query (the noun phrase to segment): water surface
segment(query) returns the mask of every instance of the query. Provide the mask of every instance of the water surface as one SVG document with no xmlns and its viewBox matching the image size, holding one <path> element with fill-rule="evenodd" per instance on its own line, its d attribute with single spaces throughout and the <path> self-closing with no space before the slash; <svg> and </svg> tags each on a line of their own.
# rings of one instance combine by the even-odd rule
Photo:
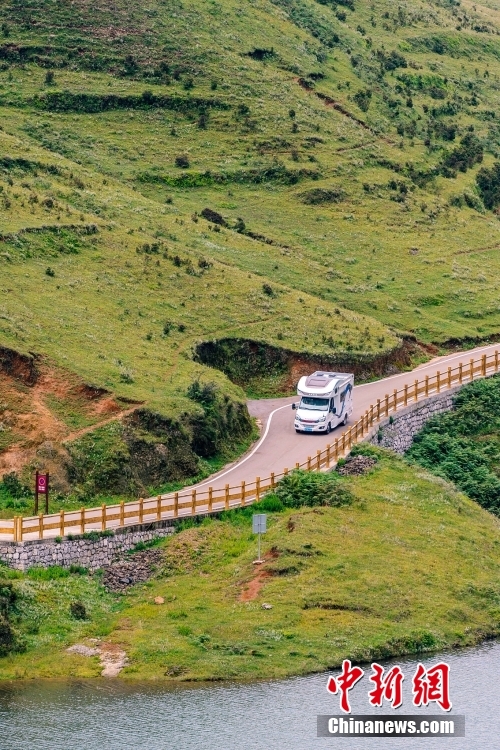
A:
<svg viewBox="0 0 500 750">
<path fill-rule="evenodd" d="M 398 750 L 422 746 L 434 750 L 452 748 L 459 750 L 500 750 L 500 643 L 489 643 L 476 648 L 424 657 L 423 662 L 427 667 L 444 658 L 451 666 L 451 696 L 454 713 L 466 715 L 466 738 L 316 738 L 316 714 L 339 714 L 338 698 L 326 693 L 326 674 L 248 684 L 216 684 L 170 688 L 157 685 L 124 683 L 120 680 L 16 683 L 0 686 L 0 750 L 174 750 L 309 750 L 313 748 L 340 747 L 346 750 Z M 400 664 L 406 676 L 404 687 L 405 700 L 401 709 L 392 712 L 396 716 L 406 713 L 440 713 L 440 709 L 432 705 L 420 711 L 411 705 L 411 678 L 416 667 L 416 660 L 400 660 L 396 662 Z M 369 707 L 367 693 L 372 686 L 367 673 L 350 694 L 354 713 L 392 713 L 390 708 L 376 709 Z"/>
</svg>

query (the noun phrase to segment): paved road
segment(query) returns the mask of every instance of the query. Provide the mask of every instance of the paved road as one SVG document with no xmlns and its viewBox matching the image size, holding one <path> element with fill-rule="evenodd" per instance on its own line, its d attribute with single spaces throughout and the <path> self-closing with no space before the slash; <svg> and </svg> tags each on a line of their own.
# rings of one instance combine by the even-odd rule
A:
<svg viewBox="0 0 500 750">
<path fill-rule="evenodd" d="M 317 451 L 325 449 L 326 445 L 342 435 L 344 429 L 340 426 L 329 435 L 323 434 L 296 434 L 294 427 L 294 416 L 290 405 L 298 400 L 298 396 L 274 399 L 250 400 L 248 406 L 251 415 L 261 420 L 263 427 L 262 435 L 259 441 L 248 453 L 235 463 L 195 486 L 203 490 L 210 486 L 222 489 L 226 483 L 236 487 L 243 480 L 249 482 L 258 477 L 264 478 L 270 476 L 271 472 L 280 473 L 286 467 L 292 469 L 296 463 L 306 461 L 308 456 L 315 456 Z M 499 344 L 480 347 L 466 351 L 437 358 L 413 370 L 372 382 L 355 386 L 353 398 L 353 411 L 348 426 L 358 420 L 373 403 L 407 384 L 413 384 L 416 378 L 423 380 L 426 375 L 433 376 L 438 371 L 445 373 L 448 367 L 457 367 L 460 362 L 467 364 L 472 357 L 476 359 L 485 354 L 490 355 L 500 348 Z"/>
<path fill-rule="evenodd" d="M 264 480 L 273 472 L 278 475 L 286 468 L 292 469 L 297 462 L 302 463 L 342 435 L 344 428 L 339 427 L 330 434 L 296 434 L 294 427 L 294 415 L 290 406 L 298 397 L 248 401 L 249 412 L 262 421 L 262 435 L 258 442 L 238 461 L 194 486 L 202 491 L 202 497 L 208 497 L 207 489 L 211 486 L 215 490 L 223 490 L 226 484 L 239 489 L 241 482 L 252 483 L 257 476 Z M 355 423 L 377 399 L 383 400 L 386 394 L 391 395 L 395 389 L 401 390 L 405 384 L 412 385 L 417 377 L 421 382 L 428 376 L 433 376 L 439 371 L 444 375 L 449 367 L 456 368 L 461 361 L 466 367 L 472 357 L 477 361 L 483 355 L 493 355 L 500 346 L 496 344 L 438 358 L 413 370 L 370 383 L 354 386 L 353 411 L 349 423 Z M 156 497 L 145 501 L 143 516 L 138 502 L 127 503 L 127 524 L 154 521 L 161 513 L 162 518 L 172 517 L 173 510 L 159 511 L 156 505 Z M 100 509 L 89 509 L 86 513 L 84 530 L 119 527 L 119 507 L 108 506 L 106 522 L 102 519 Z M 64 534 L 80 532 L 80 511 L 71 511 L 66 514 Z M 26 519 L 22 539 L 38 539 L 38 519 Z M 44 530 L 43 537 L 63 536 L 58 514 L 46 522 L 54 527 Z M 179 516 L 190 515 L 191 508 L 189 500 L 179 510 Z M 215 498 L 214 510 L 224 507 L 224 496 L 220 495 Z M 12 538 L 12 531 L 6 529 L 0 533 L 0 538 Z M 191 496 L 191 489 L 180 493 L 182 501 Z M 230 508 L 240 502 L 236 493 L 230 503 Z M 11 527 L 14 521 L 10 520 L 2 523 Z M 198 512 L 207 512 L 204 505 Z"/>
</svg>

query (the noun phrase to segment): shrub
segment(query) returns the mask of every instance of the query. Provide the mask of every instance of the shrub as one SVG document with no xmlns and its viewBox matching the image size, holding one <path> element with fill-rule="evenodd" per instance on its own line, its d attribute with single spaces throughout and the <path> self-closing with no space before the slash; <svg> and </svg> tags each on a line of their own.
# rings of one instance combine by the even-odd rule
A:
<svg viewBox="0 0 500 750">
<path fill-rule="evenodd" d="M 176 156 L 175 161 L 175 166 L 179 168 L 189 168 L 190 164 L 189 158 L 187 155 L 183 154 L 181 155 Z"/>
<path fill-rule="evenodd" d="M 352 503 L 353 495 L 344 482 L 340 480 L 338 476 L 333 473 L 316 473 L 297 469 L 285 476 L 278 484 L 273 494 L 286 508 L 297 508 L 303 506 L 316 506 L 321 505 L 340 506 Z"/>
<path fill-rule="evenodd" d="M 55 272 L 51 267 L 47 267 L 45 274 L 50 277 L 55 277 Z"/>
<path fill-rule="evenodd" d="M 480 194 L 484 204 L 489 210 L 496 208 L 500 203 L 500 162 L 497 161 L 491 168 L 484 167 L 480 169 L 476 177 L 476 183 Z"/>
<path fill-rule="evenodd" d="M 48 85 L 54 85 L 55 81 L 55 77 L 53 71 L 50 70 L 46 72 L 45 80 L 45 84 Z"/>
<path fill-rule="evenodd" d="M 4 475 L 2 482 L 0 482 L 0 488 L 7 492 L 13 499 L 18 499 L 31 495 L 30 491 L 20 481 L 16 473 L 15 472 L 11 472 Z"/>
<path fill-rule="evenodd" d="M 483 162 L 483 146 L 477 137 L 472 133 L 467 133 L 462 139 L 460 145 L 447 154 L 442 163 L 442 173 L 446 176 L 454 176 L 448 172 L 450 171 L 454 172 L 458 171 L 465 172 L 476 164 Z"/>
<path fill-rule="evenodd" d="M 204 208 L 200 214 L 203 218 L 215 224 L 223 226 L 228 226 L 225 220 L 221 214 L 209 208 Z"/>
<path fill-rule="evenodd" d="M 265 295 L 272 297 L 276 296 L 273 289 L 268 283 L 264 283 L 262 287 L 262 290 Z"/>
<path fill-rule="evenodd" d="M 303 203 L 310 205 L 318 205 L 328 203 L 339 203 L 344 199 L 345 193 L 339 188 L 332 188 L 328 189 L 320 188 L 316 188 L 304 192 L 300 196 Z"/>
<path fill-rule="evenodd" d="M 79 620 L 87 620 L 88 618 L 86 608 L 82 601 L 78 601 L 71 602 L 70 607 L 70 613 L 73 618 Z"/>
</svg>

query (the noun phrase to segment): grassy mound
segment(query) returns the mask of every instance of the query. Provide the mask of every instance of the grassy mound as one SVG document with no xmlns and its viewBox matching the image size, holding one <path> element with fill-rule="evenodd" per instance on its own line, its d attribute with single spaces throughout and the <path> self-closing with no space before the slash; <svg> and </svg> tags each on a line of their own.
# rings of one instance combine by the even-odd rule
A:
<svg viewBox="0 0 500 750">
<path fill-rule="evenodd" d="M 251 508 L 199 524 L 185 524 L 176 535 L 159 546 L 164 555 L 155 578 L 129 589 L 127 596 L 117 597 L 100 590 L 97 578 L 57 571 L 20 576 L 14 582 L 24 608 L 19 627 L 25 634 L 28 651 L 0 661 L 1 678 L 99 674 L 98 661 L 63 652 L 66 646 L 98 636 L 125 649 L 131 661 L 121 675 L 127 679 L 167 679 L 186 680 L 279 677 L 336 667 L 346 656 L 360 661 L 471 644 L 499 633 L 498 520 L 442 480 L 382 451 L 377 465 L 367 476 L 318 480 L 325 485 L 347 488 L 352 495 L 350 504 L 308 504 L 283 510 L 261 505 L 269 514 L 269 529 L 263 541 L 264 565 L 253 566 L 257 541 L 251 533 Z M 72 619 L 70 602 L 82 601 L 89 619 Z M 154 604 L 157 596 L 164 598 L 164 604 Z"/>
</svg>

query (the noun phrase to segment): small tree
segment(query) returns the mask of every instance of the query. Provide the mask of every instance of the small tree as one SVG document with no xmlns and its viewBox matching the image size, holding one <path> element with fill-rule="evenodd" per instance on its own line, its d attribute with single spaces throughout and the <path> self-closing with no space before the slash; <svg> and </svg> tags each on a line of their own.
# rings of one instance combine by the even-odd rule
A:
<svg viewBox="0 0 500 750">
<path fill-rule="evenodd" d="M 176 156 L 175 161 L 175 166 L 179 168 L 189 168 L 190 164 L 190 162 L 188 156 L 184 154 Z"/>
</svg>

